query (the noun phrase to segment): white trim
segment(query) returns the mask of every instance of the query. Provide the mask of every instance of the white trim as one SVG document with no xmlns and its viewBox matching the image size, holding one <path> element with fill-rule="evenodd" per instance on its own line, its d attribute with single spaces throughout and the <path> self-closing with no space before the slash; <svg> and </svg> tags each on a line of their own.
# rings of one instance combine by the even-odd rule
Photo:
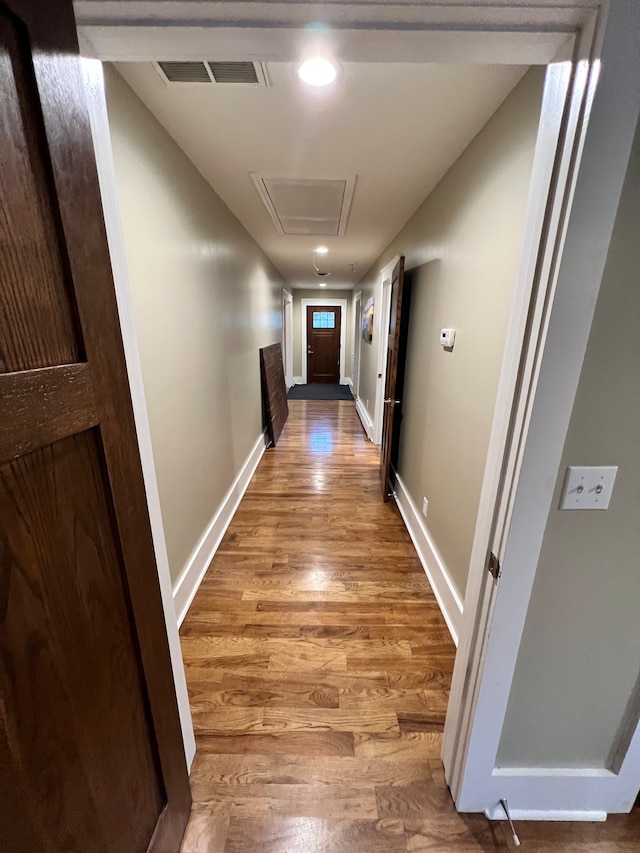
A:
<svg viewBox="0 0 640 853">
<path fill-rule="evenodd" d="M 380 308 L 377 312 L 378 320 L 374 334 L 377 336 L 378 343 L 377 356 L 376 395 L 373 421 L 374 425 L 373 440 L 376 445 L 380 446 L 382 441 L 384 401 L 384 396 L 386 385 L 387 351 L 387 342 L 390 319 L 390 314 L 392 290 L 392 277 L 394 268 L 400 259 L 400 255 L 396 255 L 391 262 L 380 271 Z"/>
<path fill-rule="evenodd" d="M 292 385 L 296 385 L 305 384 L 302 376 L 294 376 L 292 379 Z"/>
<path fill-rule="evenodd" d="M 283 333 L 283 348 L 285 383 L 288 391 L 294 383 L 293 370 L 293 296 L 289 291 L 283 288 L 282 293 Z"/>
<path fill-rule="evenodd" d="M 512 820 L 523 821 L 539 821 L 586 822 L 604 822 L 607 818 L 607 812 L 595 810 L 549 810 L 545 811 L 539 810 L 515 809 L 509 809 Z M 502 806 L 498 805 L 485 811 L 485 818 L 494 821 L 506 821 L 507 819 Z"/>
<path fill-rule="evenodd" d="M 396 503 L 419 557 L 455 645 L 457 646 L 463 617 L 463 602 L 452 581 L 448 571 L 417 508 L 400 476 L 395 474 Z"/>
<path fill-rule="evenodd" d="M 326 299 L 318 298 L 301 298 L 301 343 L 302 365 L 302 384 L 307 384 L 307 333 L 306 310 L 308 306 L 323 306 L 340 307 L 341 311 L 340 326 L 340 350 L 339 383 L 346 384 L 345 372 L 346 358 L 346 329 L 348 314 L 348 300 L 331 298 Z"/>
<path fill-rule="evenodd" d="M 82 59 L 81 64 L 92 135 L 105 223 L 128 376 L 156 561 L 186 761 L 189 769 L 195 755 L 196 747 L 171 585 L 171 577 L 166 545 L 144 388 L 118 198 L 108 118 L 105 99 L 102 64 L 97 60 Z"/>
<path fill-rule="evenodd" d="M 362 289 L 353 293 L 352 303 L 353 307 L 352 326 L 354 330 L 354 348 L 352 354 L 352 367 L 353 373 L 352 392 L 356 398 L 359 394 L 361 370 L 362 321 Z"/>
<path fill-rule="evenodd" d="M 353 396 L 354 388 L 353 382 L 351 377 L 347 377 L 346 379 L 346 383 L 349 387 L 350 390 Z"/>
<path fill-rule="evenodd" d="M 179 577 L 173 590 L 173 597 L 179 625 L 181 625 L 226 531 L 251 480 L 266 448 L 265 434 L 262 434 L 256 442 L 230 488 L 215 513 Z"/>
<path fill-rule="evenodd" d="M 306 0 L 206 3 L 183 0 L 177 21 L 175 0 L 142 0 L 127 3 L 90 0 L 75 0 L 74 6 L 82 51 L 109 61 L 154 61 L 160 59 L 198 59 L 213 55 L 220 60 L 231 60 L 298 61 L 300 48 L 308 38 L 308 25 L 319 17 L 330 31 L 340 33 L 340 57 L 342 62 L 421 62 L 426 55 L 432 63 L 545 64 L 551 61 L 566 42 L 568 34 L 580 28 L 585 15 L 584 0 L 564 0 L 560 3 L 543 0 L 513 0 L 507 5 L 495 0 L 416 2 L 394 0 L 353 3 L 310 3 Z"/>
<path fill-rule="evenodd" d="M 360 397 L 356 398 L 356 411 L 360 419 L 368 438 L 373 442 L 373 422 Z"/>
</svg>

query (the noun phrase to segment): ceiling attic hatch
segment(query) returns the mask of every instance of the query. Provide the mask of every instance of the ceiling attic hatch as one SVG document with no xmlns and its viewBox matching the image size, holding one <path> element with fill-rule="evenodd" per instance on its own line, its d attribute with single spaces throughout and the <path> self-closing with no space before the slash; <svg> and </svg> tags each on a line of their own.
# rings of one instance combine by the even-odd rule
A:
<svg viewBox="0 0 640 853">
<path fill-rule="evenodd" d="M 346 179 L 313 179 L 271 178 L 251 172 L 251 177 L 278 233 L 286 235 L 344 236 L 346 229 L 356 183 L 356 176 Z"/>
<path fill-rule="evenodd" d="M 190 83 L 248 85 L 266 87 L 270 85 L 265 63 L 248 61 L 226 61 L 222 62 L 206 61 L 158 61 L 154 66 L 166 84 L 176 84 Z"/>
</svg>

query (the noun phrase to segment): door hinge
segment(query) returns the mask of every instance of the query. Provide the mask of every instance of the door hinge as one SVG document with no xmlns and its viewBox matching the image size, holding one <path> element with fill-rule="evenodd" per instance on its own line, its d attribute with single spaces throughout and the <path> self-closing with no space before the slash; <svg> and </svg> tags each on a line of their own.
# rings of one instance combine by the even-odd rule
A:
<svg viewBox="0 0 640 853">
<path fill-rule="evenodd" d="M 495 580 L 499 578 L 501 571 L 500 561 L 496 555 L 492 552 L 490 552 L 488 563 L 488 570 Z"/>
</svg>

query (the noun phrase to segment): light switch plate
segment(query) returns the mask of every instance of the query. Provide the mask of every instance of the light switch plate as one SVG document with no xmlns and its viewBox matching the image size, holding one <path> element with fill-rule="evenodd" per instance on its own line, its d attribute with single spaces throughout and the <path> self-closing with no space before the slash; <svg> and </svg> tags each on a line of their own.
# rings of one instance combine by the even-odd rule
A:
<svg viewBox="0 0 640 853">
<path fill-rule="evenodd" d="M 571 510 L 588 509 L 604 510 L 608 508 L 618 468 L 617 466 L 569 466 L 567 471 L 559 509 L 567 509 Z"/>
</svg>

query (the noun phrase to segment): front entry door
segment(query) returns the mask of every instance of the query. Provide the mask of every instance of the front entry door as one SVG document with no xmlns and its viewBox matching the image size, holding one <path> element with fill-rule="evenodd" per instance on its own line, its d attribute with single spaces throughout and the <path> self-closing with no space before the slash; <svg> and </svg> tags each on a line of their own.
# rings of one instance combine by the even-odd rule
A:
<svg viewBox="0 0 640 853">
<path fill-rule="evenodd" d="M 341 323 L 341 308 L 337 306 L 307 306 L 307 383 L 328 383 L 337 384 L 340 380 L 340 345 Z"/>
<path fill-rule="evenodd" d="M 0 849 L 17 853 L 176 853 L 190 809 L 190 793 L 153 547 L 87 115 L 71 0 L 6 0 L 0 8 Z"/>
</svg>

